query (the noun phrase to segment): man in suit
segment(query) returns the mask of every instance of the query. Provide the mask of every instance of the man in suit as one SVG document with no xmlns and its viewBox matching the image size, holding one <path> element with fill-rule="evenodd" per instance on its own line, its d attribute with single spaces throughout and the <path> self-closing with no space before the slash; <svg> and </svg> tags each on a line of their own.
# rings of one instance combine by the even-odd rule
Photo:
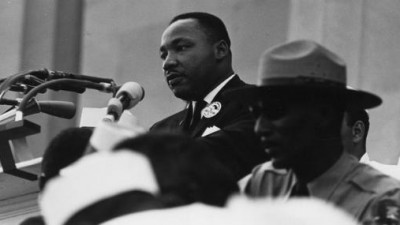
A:
<svg viewBox="0 0 400 225">
<path fill-rule="evenodd" d="M 248 86 L 234 72 L 232 68 L 232 53 L 230 48 L 231 42 L 224 23 L 217 17 L 208 13 L 194 12 L 179 15 L 173 18 L 161 36 L 160 56 L 163 62 L 162 66 L 167 83 L 174 95 L 188 103 L 185 109 L 153 125 L 150 130 L 167 130 L 171 132 L 182 132 L 198 139 L 228 168 L 233 172 L 238 180 L 245 175 L 257 164 L 267 159 L 263 152 L 253 130 L 254 120 L 247 108 L 228 98 L 224 97 L 223 93 L 230 89 Z"/>
<path fill-rule="evenodd" d="M 365 220 L 368 216 L 369 208 L 379 195 L 392 190 L 397 190 L 400 186 L 400 181 L 386 175 L 365 164 L 359 163 L 357 158 L 343 150 L 341 131 L 344 111 L 352 107 L 356 107 L 366 109 L 378 106 L 382 102 L 379 97 L 371 93 L 347 88 L 346 83 L 346 66 L 342 59 L 334 53 L 317 43 L 307 40 L 300 40 L 279 45 L 267 50 L 262 56 L 260 62 L 259 87 L 242 88 L 232 92 L 230 96 L 237 99 L 250 106 L 256 118 L 255 131 L 259 136 L 265 149 L 271 157 L 272 166 L 277 169 L 287 169 L 294 174 L 296 181 L 290 186 L 272 182 L 265 183 L 265 188 L 272 190 L 278 189 L 275 193 L 284 193 L 286 198 L 303 196 L 318 198 L 334 204 L 361 221 Z M 286 190 L 279 191 L 282 187 Z"/>
</svg>

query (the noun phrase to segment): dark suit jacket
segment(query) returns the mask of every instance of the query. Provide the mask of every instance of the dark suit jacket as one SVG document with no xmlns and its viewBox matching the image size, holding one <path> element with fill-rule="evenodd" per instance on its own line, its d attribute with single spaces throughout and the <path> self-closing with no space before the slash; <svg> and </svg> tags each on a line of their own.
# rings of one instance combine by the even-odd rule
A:
<svg viewBox="0 0 400 225">
<path fill-rule="evenodd" d="M 154 124 L 150 129 L 151 131 L 158 130 L 166 130 L 169 132 L 182 132 L 197 138 L 200 142 L 205 144 L 206 148 L 213 152 L 220 161 L 232 171 L 238 180 L 250 172 L 253 167 L 262 162 L 266 161 L 267 157 L 260 145 L 259 139 L 255 136 L 254 129 L 255 121 L 248 109 L 232 99 L 225 98 L 224 93 L 228 90 L 247 86 L 249 85 L 245 83 L 236 76 L 228 82 L 214 98 L 213 102 L 220 102 L 222 106 L 220 111 L 214 116 L 210 118 L 202 118 L 197 125 L 192 131 L 187 131 L 183 128 L 185 119 L 189 110 L 185 109 L 173 115 Z M 205 130 L 213 126 L 218 127 L 220 130 L 203 137 L 201 136 Z"/>
</svg>

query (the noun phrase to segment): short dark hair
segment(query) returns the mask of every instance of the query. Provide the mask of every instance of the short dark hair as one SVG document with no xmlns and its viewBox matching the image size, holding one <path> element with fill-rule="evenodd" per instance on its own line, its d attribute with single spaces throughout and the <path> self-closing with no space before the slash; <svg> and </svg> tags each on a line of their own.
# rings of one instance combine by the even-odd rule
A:
<svg viewBox="0 0 400 225">
<path fill-rule="evenodd" d="M 188 19 L 193 19 L 197 20 L 200 25 L 205 31 L 211 42 L 214 43 L 220 40 L 224 40 L 230 48 L 231 43 L 226 27 L 222 20 L 216 16 L 208 13 L 202 12 L 190 12 L 188 13 L 184 13 L 176 16 L 170 21 L 170 25 L 175 22 L 179 20 Z"/>
<path fill-rule="evenodd" d="M 73 127 L 64 129 L 53 138 L 45 150 L 42 158 L 41 169 L 41 174 L 39 178 L 39 188 L 42 190 L 48 181 L 49 180 L 59 175 L 60 170 L 68 166 L 83 156 L 86 148 L 89 142 L 93 129 L 86 127 Z"/>
<path fill-rule="evenodd" d="M 214 155 L 199 142 L 192 138 L 183 134 L 169 133 L 161 131 L 154 131 L 124 141 L 115 147 L 115 151 L 126 149 L 144 154 L 149 160 L 151 164 L 160 188 L 160 197 L 167 207 L 189 204 L 195 202 L 201 202 L 212 205 L 223 206 L 230 195 L 238 191 L 238 187 L 235 179 L 232 173 L 217 160 Z"/>
</svg>

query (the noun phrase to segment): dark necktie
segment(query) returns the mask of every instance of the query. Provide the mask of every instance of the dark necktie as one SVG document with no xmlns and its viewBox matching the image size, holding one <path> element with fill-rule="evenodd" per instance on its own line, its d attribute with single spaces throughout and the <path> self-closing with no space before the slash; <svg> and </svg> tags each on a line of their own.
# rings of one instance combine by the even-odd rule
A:
<svg viewBox="0 0 400 225">
<path fill-rule="evenodd" d="M 191 123 L 190 121 L 189 129 L 193 129 L 197 124 L 199 121 L 201 117 L 201 112 L 203 108 L 207 105 L 207 102 L 202 100 L 196 102 L 194 112 L 192 116 Z"/>
<path fill-rule="evenodd" d="M 301 182 L 297 182 L 293 187 L 291 193 L 290 192 L 290 197 L 306 197 L 310 196 L 308 189 L 306 185 L 306 183 Z"/>
</svg>

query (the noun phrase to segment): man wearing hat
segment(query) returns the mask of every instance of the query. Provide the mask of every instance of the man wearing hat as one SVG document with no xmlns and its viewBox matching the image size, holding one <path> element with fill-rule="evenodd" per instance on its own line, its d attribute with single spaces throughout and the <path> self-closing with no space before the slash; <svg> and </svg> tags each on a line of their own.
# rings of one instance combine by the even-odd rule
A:
<svg viewBox="0 0 400 225">
<path fill-rule="evenodd" d="M 259 75 L 259 83 L 257 87 L 242 88 L 231 92 L 230 97 L 235 98 L 249 106 L 256 118 L 255 132 L 259 136 L 265 150 L 270 157 L 273 168 L 278 169 L 287 169 L 295 176 L 295 182 L 290 183 L 274 182 L 270 179 L 268 183 L 263 184 L 265 189 L 274 190 L 269 193 L 287 197 L 302 196 L 309 196 L 319 198 L 333 203 L 348 212 L 361 221 L 367 216 L 367 209 L 378 195 L 393 189 L 400 187 L 400 181 L 383 174 L 369 166 L 359 163 L 357 159 L 344 151 L 341 138 L 341 126 L 345 110 L 355 107 L 367 109 L 375 107 L 381 104 L 381 99 L 375 95 L 367 92 L 346 88 L 346 67 L 343 61 L 335 54 L 315 42 L 306 40 L 300 40 L 273 47 L 265 52 L 260 60 Z M 251 180 L 257 176 L 253 173 Z"/>
</svg>

